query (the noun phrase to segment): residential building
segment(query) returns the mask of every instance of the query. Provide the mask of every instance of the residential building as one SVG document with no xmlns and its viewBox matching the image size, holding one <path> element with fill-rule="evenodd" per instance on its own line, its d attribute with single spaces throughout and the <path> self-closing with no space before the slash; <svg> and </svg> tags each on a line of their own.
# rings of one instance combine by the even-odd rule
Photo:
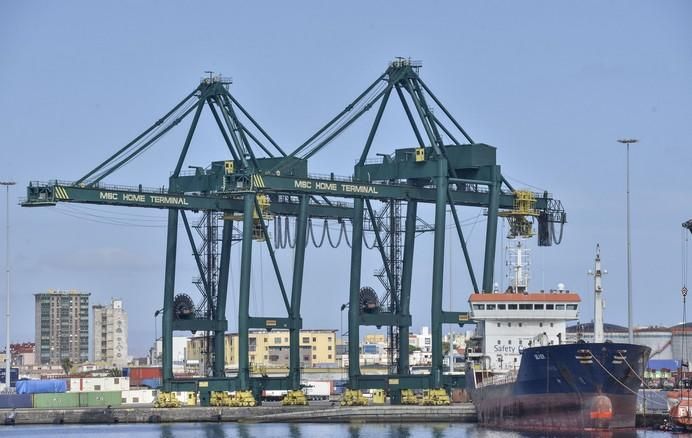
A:
<svg viewBox="0 0 692 438">
<path fill-rule="evenodd" d="M 35 364 L 35 350 L 36 352 L 35 344 L 30 342 L 26 342 L 19 344 L 11 344 L 10 346 L 12 362 L 12 366 L 31 366 Z"/>
<path fill-rule="evenodd" d="M 188 353 L 187 354 L 188 343 L 188 337 L 182 336 L 174 336 L 172 340 L 172 366 L 174 374 L 186 372 L 187 364 L 186 360 Z M 149 365 L 160 366 L 162 365 L 162 338 L 158 338 L 152 347 L 149 352 Z"/>
<path fill-rule="evenodd" d="M 271 331 L 261 330 L 252 330 L 249 334 L 249 359 L 252 367 L 284 368 L 288 366 L 289 330 L 275 329 Z M 336 330 L 300 330 L 300 361 L 302 367 L 328 367 L 336 365 Z M 189 338 L 187 350 L 187 361 L 189 365 L 196 364 L 203 368 L 205 345 L 205 338 L 201 336 Z M 225 337 L 225 368 L 238 368 L 238 333 L 227 333 Z"/>
<path fill-rule="evenodd" d="M 429 327 L 423 326 L 420 334 L 413 334 L 409 336 L 409 343 L 424 352 L 431 352 L 432 346 L 432 336 L 430 332 Z"/>
<path fill-rule="evenodd" d="M 67 359 L 74 364 L 88 361 L 89 345 L 89 298 L 90 294 L 73 290 L 64 291 L 51 289 L 46 293 L 35 293 L 35 325 L 36 363 L 40 365 L 48 364 L 53 365 L 60 365 Z"/>
<path fill-rule="evenodd" d="M 123 303 L 121 299 L 112 299 L 111 304 L 106 306 L 102 305 L 93 305 L 93 348 L 94 362 L 103 363 L 110 367 L 122 367 L 127 365 L 128 359 L 128 321 L 127 314 L 123 307 Z"/>
</svg>

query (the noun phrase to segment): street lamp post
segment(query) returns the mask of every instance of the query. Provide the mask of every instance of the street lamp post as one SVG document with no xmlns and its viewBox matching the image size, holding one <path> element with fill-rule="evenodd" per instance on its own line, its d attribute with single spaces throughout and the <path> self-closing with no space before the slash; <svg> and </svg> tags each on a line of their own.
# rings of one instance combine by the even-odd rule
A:
<svg viewBox="0 0 692 438">
<path fill-rule="evenodd" d="M 9 393 L 11 389 L 11 380 L 10 376 L 11 370 L 10 329 L 10 226 L 9 203 L 9 187 L 16 184 L 12 181 L 0 181 L 0 185 L 5 186 L 6 190 L 6 276 L 7 286 L 6 305 L 6 367 L 5 374 L 6 392 Z"/>
<path fill-rule="evenodd" d="M 341 353 L 340 355 L 342 359 L 341 362 L 341 366 L 342 370 L 344 369 L 343 360 L 344 337 L 343 322 L 343 311 L 349 307 L 349 303 L 345 303 L 341 305 L 340 310 L 340 325 L 341 347 Z"/>
<path fill-rule="evenodd" d="M 618 142 L 626 145 L 626 217 L 627 261 L 627 280 L 628 302 L 628 337 L 629 343 L 633 343 L 632 301 L 632 288 L 631 265 L 631 234 L 630 211 L 630 183 L 629 160 L 629 155 L 630 145 L 639 141 L 637 139 L 626 138 L 622 139 L 617 139 Z"/>
<path fill-rule="evenodd" d="M 158 365 L 158 344 L 157 323 L 157 317 L 163 312 L 163 308 L 155 311 L 154 316 L 155 335 L 154 342 L 154 351 L 152 359 L 153 365 Z"/>
</svg>

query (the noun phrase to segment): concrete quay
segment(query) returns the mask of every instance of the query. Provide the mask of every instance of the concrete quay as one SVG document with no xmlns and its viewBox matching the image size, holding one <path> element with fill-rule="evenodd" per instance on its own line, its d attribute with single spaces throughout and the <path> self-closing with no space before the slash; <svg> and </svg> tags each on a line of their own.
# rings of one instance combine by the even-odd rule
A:
<svg viewBox="0 0 692 438">
<path fill-rule="evenodd" d="M 231 407 L 202 407 L 154 408 L 149 406 L 135 407 L 58 409 L 0 409 L 0 425 L 47 424 L 93 424 L 138 423 L 207 422 L 244 422 L 251 423 L 270 422 L 274 423 L 303 422 L 320 422 L 343 423 L 353 422 L 382 423 L 422 422 L 469 423 L 477 421 L 475 408 L 470 402 L 448 406 L 400 406 L 380 405 L 355 407 L 313 406 L 296 407 L 268 406 L 235 408 Z"/>
</svg>

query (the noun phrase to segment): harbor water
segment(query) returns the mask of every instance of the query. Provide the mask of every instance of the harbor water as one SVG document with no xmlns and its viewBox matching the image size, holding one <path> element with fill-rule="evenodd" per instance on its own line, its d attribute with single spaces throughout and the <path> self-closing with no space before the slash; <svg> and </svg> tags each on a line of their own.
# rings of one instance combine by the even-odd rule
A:
<svg viewBox="0 0 692 438">
<path fill-rule="evenodd" d="M 643 430 L 611 433 L 558 435 L 543 433 L 521 433 L 488 429 L 474 424 L 328 424 L 302 423 L 284 424 L 202 423 L 181 424 L 85 425 L 15 426 L 1 427 L 0 436 L 9 438 L 82 437 L 115 438 L 279 438 L 310 438 L 315 437 L 338 438 L 472 438 L 509 438 L 532 437 L 579 437 L 648 437 L 655 438 L 671 436 L 666 432 Z"/>
</svg>

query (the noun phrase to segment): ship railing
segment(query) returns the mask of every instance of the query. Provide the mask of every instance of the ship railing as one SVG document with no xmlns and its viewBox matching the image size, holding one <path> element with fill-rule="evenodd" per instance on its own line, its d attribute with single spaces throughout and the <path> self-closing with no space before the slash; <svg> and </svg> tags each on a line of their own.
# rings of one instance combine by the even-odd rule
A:
<svg viewBox="0 0 692 438">
<path fill-rule="evenodd" d="M 504 374 L 498 374 L 484 378 L 478 385 L 479 388 L 482 387 L 503 384 L 512 383 L 516 381 L 518 373 L 514 369 L 508 373 Z"/>
</svg>

